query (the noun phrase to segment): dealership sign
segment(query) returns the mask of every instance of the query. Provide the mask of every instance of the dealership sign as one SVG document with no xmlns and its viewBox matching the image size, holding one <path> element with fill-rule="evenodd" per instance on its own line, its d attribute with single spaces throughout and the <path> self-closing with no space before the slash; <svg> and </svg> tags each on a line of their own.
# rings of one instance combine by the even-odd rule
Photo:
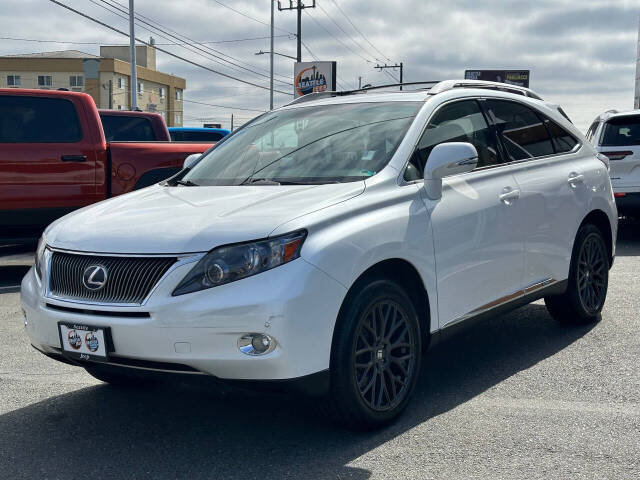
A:
<svg viewBox="0 0 640 480">
<path fill-rule="evenodd" d="M 296 98 L 306 94 L 311 93 L 336 90 L 336 61 L 317 61 L 315 62 L 296 62 L 294 65 L 294 97 Z"/>
<path fill-rule="evenodd" d="M 530 70 L 465 70 L 465 79 L 472 80 L 478 80 L 491 81 L 510 84 L 529 88 Z"/>
</svg>

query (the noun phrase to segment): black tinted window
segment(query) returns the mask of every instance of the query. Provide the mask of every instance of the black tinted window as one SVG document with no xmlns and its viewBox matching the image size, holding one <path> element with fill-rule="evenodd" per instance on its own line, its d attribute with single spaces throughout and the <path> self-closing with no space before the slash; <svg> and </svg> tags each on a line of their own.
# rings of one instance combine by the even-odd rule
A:
<svg viewBox="0 0 640 480">
<path fill-rule="evenodd" d="M 539 116 L 529 108 L 514 102 L 488 99 L 487 105 L 493 113 L 496 127 L 502 135 L 510 161 L 525 159 L 554 154 L 554 149 L 546 128 Z"/>
<path fill-rule="evenodd" d="M 472 144 L 476 147 L 479 157 L 477 168 L 494 165 L 500 162 L 495 135 L 489 128 L 482 112 L 476 100 L 467 100 L 445 105 L 431 118 L 405 173 L 405 180 L 410 181 L 422 178 L 425 164 L 432 149 L 440 143 L 453 142 L 467 142 Z"/>
<path fill-rule="evenodd" d="M 552 138 L 554 148 L 556 153 L 563 153 L 571 151 L 578 143 L 576 139 L 559 125 L 549 119 L 545 119 L 545 124 L 547 127 L 548 131 Z"/>
<path fill-rule="evenodd" d="M 106 140 L 109 141 L 154 141 L 155 137 L 150 119 L 140 117 L 121 115 L 110 115 L 100 114 L 101 118 Z"/>
<path fill-rule="evenodd" d="M 630 116 L 615 117 L 611 119 L 605 124 L 601 145 L 606 146 L 632 146 L 640 144 L 640 115 Z"/>
<path fill-rule="evenodd" d="M 595 121 L 597 122 L 592 123 L 592 124 L 586 134 L 586 137 L 589 142 L 591 142 L 599 125 L 599 122 Z"/>
<path fill-rule="evenodd" d="M 222 133 L 213 131 L 212 132 L 190 131 L 171 131 L 170 134 L 173 141 L 179 141 L 202 142 L 216 142 L 220 140 L 224 136 Z"/>
<path fill-rule="evenodd" d="M 0 143 L 71 143 L 81 141 L 82 134 L 76 111 L 72 102 L 64 99 L 17 96 L 0 96 Z"/>
</svg>

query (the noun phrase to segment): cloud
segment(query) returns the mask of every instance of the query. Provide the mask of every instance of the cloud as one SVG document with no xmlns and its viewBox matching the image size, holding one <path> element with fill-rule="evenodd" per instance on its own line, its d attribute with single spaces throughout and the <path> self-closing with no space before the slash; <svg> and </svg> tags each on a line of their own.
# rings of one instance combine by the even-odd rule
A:
<svg viewBox="0 0 640 480">
<path fill-rule="evenodd" d="M 585 129 L 592 118 L 607 108 L 632 108 L 640 0 L 541 0 L 533 2 L 529 0 L 406 0 L 393 2 L 378 0 L 317 0 L 318 8 L 306 10 L 303 16 L 303 41 L 318 58 L 338 61 L 338 82 L 345 88 L 354 88 L 361 76 L 363 83 L 381 84 L 392 81 L 389 76 L 374 69 L 376 62 L 404 62 L 406 82 L 461 77 L 467 68 L 500 68 L 531 69 L 532 87 L 545 97 L 564 106 L 577 125 Z M 137 11 L 167 28 L 200 42 L 268 36 L 269 27 L 223 7 L 214 0 L 136 0 Z M 2 36 L 80 42 L 125 43 L 126 38 L 92 23 L 58 6 L 44 0 L 4 0 L 0 28 Z M 186 99 L 232 106 L 263 109 L 268 108 L 268 91 L 233 82 L 158 52 L 158 69 L 185 77 L 187 81 Z M 241 42 L 208 44 L 215 51 L 202 55 L 178 46 L 162 46 L 194 61 L 253 82 L 268 86 L 268 55 L 255 56 L 256 51 L 269 49 L 268 38 Z M 98 45 L 44 44 L 3 40 L 0 44 L 0 54 L 75 48 L 91 53 L 98 53 Z M 124 30 L 128 29 L 127 21 L 101 8 L 102 0 L 63 0 L 68 4 Z M 186 123 L 199 124 L 198 118 L 215 118 L 227 124 L 233 110 L 185 104 Z M 269 20 L 268 1 L 248 0 L 242 3 L 220 0 L 228 5 L 267 24 Z M 276 56 L 278 87 L 289 91 L 293 68 L 291 60 Z M 295 32 L 295 12 L 276 11 L 276 33 Z M 276 51 L 295 56 L 295 40 L 291 37 L 276 38 Z M 149 25 L 136 30 L 140 38 L 154 37 L 160 45 L 176 39 L 151 32 Z M 233 62 L 255 72 L 250 72 L 214 58 L 210 54 L 235 57 Z M 357 32 L 337 7 L 335 1 L 364 36 Z M 235 111 L 240 122 L 252 115 L 247 112 Z M 276 93 L 276 104 L 285 103 L 289 97 Z M 309 53 L 303 49 L 303 59 L 310 59 Z M 124 4 L 126 0 L 107 0 Z"/>
</svg>

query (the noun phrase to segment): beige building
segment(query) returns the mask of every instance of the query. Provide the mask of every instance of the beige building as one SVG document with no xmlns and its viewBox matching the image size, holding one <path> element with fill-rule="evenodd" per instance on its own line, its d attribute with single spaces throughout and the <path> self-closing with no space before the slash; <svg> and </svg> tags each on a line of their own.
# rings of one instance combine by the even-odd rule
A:
<svg viewBox="0 0 640 480">
<path fill-rule="evenodd" d="M 0 88 L 66 89 L 88 93 L 93 97 L 98 108 L 126 110 L 130 108 L 130 79 L 129 46 L 100 46 L 100 56 L 93 55 L 74 50 L 5 56 L 0 56 Z M 183 94 L 186 84 L 186 79 L 156 71 L 156 51 L 153 47 L 136 46 L 137 81 L 136 90 L 138 107 L 145 111 L 156 112 L 162 114 L 168 126 L 183 126 Z"/>
</svg>

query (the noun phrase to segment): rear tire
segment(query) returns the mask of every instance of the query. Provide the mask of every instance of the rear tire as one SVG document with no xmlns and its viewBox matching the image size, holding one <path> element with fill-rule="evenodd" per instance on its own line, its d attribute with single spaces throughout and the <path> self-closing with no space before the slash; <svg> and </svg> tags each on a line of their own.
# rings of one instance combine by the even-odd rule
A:
<svg viewBox="0 0 640 480">
<path fill-rule="evenodd" d="M 568 281 L 567 289 L 563 295 L 545 297 L 545 303 L 548 311 L 557 322 L 568 324 L 585 324 L 598 321 L 605 302 L 608 285 L 609 257 L 605 241 L 600 230 L 592 224 L 586 224 L 579 229 L 573 249 Z"/>
<path fill-rule="evenodd" d="M 323 405 L 324 409 L 339 425 L 358 430 L 379 428 L 390 422 L 402 412 L 408 403 L 418 378 L 421 358 L 421 336 L 417 312 L 407 293 L 397 283 L 384 279 L 371 279 L 359 287 L 357 291 L 348 297 L 337 322 L 331 356 L 331 378 L 330 393 Z"/>
</svg>

